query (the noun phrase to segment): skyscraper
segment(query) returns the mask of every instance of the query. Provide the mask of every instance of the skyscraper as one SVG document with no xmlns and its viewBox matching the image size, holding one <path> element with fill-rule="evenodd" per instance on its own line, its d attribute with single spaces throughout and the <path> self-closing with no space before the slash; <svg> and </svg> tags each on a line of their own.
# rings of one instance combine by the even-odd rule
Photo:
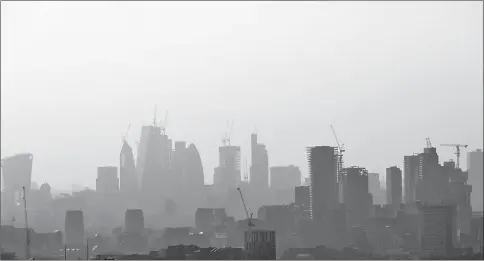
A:
<svg viewBox="0 0 484 261">
<path fill-rule="evenodd" d="M 266 148 L 264 144 L 259 144 L 257 140 L 257 134 L 252 133 L 251 136 L 251 156 L 250 179 L 250 183 L 255 187 L 257 191 L 263 191 L 268 189 L 269 185 L 269 171 L 268 154 Z"/>
<path fill-rule="evenodd" d="M 241 178 L 240 175 L 240 147 L 236 146 L 223 146 L 219 148 L 219 168 L 216 170 L 217 180 L 220 183 L 216 186 L 225 190 L 227 189 L 231 190 L 235 189 L 237 185 Z"/>
<path fill-rule="evenodd" d="M 136 176 L 136 170 L 133 152 L 131 147 L 124 139 L 122 148 L 120 154 L 120 191 L 124 193 L 135 193 L 138 189 L 138 180 Z"/>
<path fill-rule="evenodd" d="M 347 229 L 350 229 L 354 227 L 364 227 L 367 223 L 372 203 L 372 198 L 368 188 L 368 173 L 366 169 L 358 167 L 351 167 L 342 169 L 343 190 L 344 202 L 346 210 L 346 217 Z"/>
<path fill-rule="evenodd" d="M 456 222 L 455 207 L 443 205 L 423 205 L 420 209 L 420 218 L 419 231 L 422 254 L 425 256 L 429 256 L 444 257 L 450 255 L 454 249 L 457 237 Z"/>
<path fill-rule="evenodd" d="M 406 204 L 412 203 L 416 201 L 416 189 L 418 178 L 420 160 L 418 155 L 413 155 L 409 156 L 404 156 L 404 195 Z"/>
<path fill-rule="evenodd" d="M 472 185 L 471 201 L 472 209 L 475 211 L 483 211 L 483 177 L 484 173 L 483 168 L 483 150 L 479 149 L 468 153 L 467 158 L 468 162 L 467 167 L 468 165 L 468 184 Z"/>
<path fill-rule="evenodd" d="M 441 166 L 438 161 L 439 159 L 435 147 L 429 147 L 424 149 L 424 153 L 419 154 L 419 166 L 416 195 L 416 199 L 426 204 L 444 204 L 448 198 L 449 188 L 449 177 L 447 177 L 443 171 Z"/>
<path fill-rule="evenodd" d="M 395 166 L 386 169 L 386 186 L 387 204 L 392 205 L 392 209 L 395 211 L 399 209 L 400 205 L 402 202 L 402 173 L 401 169 Z"/>
<path fill-rule="evenodd" d="M 141 135 L 139 143 L 137 155 L 136 172 L 137 177 L 138 181 L 138 185 L 141 189 L 142 183 L 145 165 L 145 161 L 148 145 L 149 140 L 153 132 L 153 126 L 142 126 L 141 131 Z"/>
<path fill-rule="evenodd" d="M 65 243 L 67 247 L 72 248 L 78 247 L 80 246 L 84 246 L 84 225 L 83 212 L 79 210 L 67 210 L 65 218 Z"/>
<path fill-rule="evenodd" d="M 309 172 L 311 180 L 310 189 L 310 208 L 311 218 L 314 220 L 321 221 L 330 214 L 332 210 L 336 209 L 338 202 L 337 166 L 337 148 L 326 146 L 317 146 L 315 147 L 311 147 L 307 149 L 307 154 L 309 165 Z"/>
</svg>

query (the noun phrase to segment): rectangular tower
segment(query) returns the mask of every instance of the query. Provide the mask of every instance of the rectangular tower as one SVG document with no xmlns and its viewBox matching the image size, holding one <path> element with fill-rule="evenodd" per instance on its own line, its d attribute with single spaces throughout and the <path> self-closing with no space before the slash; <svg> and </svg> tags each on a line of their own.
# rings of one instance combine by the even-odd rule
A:
<svg viewBox="0 0 484 261">
<path fill-rule="evenodd" d="M 404 195 L 406 204 L 414 203 L 416 200 L 416 185 L 418 180 L 419 164 L 420 163 L 418 155 L 412 155 L 410 156 L 404 156 Z"/>
<path fill-rule="evenodd" d="M 400 168 L 394 166 L 386 169 L 386 192 L 387 204 L 391 205 L 396 214 L 396 211 L 399 209 L 402 202 L 402 172 Z"/>
<path fill-rule="evenodd" d="M 471 195 L 471 203 L 473 211 L 483 211 L 483 177 L 484 173 L 483 168 L 483 150 L 479 149 L 468 153 L 467 158 L 468 162 L 467 167 L 468 165 L 468 184 L 472 186 L 473 188 Z"/>
<path fill-rule="evenodd" d="M 310 208 L 311 218 L 314 220 L 321 221 L 331 214 L 329 213 L 336 208 L 338 204 L 338 194 L 337 171 L 337 148 L 328 146 L 318 146 L 314 147 L 307 148 L 307 154 L 309 165 L 309 172 L 311 181 L 310 188 Z"/>
</svg>

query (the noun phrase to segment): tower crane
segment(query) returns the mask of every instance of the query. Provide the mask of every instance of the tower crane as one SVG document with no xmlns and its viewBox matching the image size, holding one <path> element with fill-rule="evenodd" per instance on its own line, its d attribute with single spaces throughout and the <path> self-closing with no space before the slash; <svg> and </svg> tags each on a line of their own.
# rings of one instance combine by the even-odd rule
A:
<svg viewBox="0 0 484 261">
<path fill-rule="evenodd" d="M 432 145 L 429 137 L 426 138 L 427 148 L 432 148 Z"/>
<path fill-rule="evenodd" d="M 248 220 L 248 227 L 250 231 L 253 226 L 254 228 L 254 224 L 252 222 L 253 213 L 250 213 L 250 215 L 245 203 L 242 192 L 240 188 L 237 188 L 238 192 L 239 191 L 242 203 L 243 203 L 244 211 L 245 209 L 246 216 Z"/>
<path fill-rule="evenodd" d="M 456 153 L 455 153 L 457 157 L 456 166 L 456 168 L 460 168 L 460 149 L 461 147 L 466 148 L 468 147 L 468 145 L 458 144 L 442 144 L 439 146 L 448 146 L 456 148 Z"/>
<path fill-rule="evenodd" d="M 27 259 L 30 259 L 30 236 L 28 222 L 27 211 L 26 194 L 25 190 L 25 186 L 22 187 L 23 193 L 24 212 L 25 221 L 26 233 L 26 255 Z"/>
<path fill-rule="evenodd" d="M 337 176 L 338 182 L 340 182 L 342 177 L 341 176 L 341 172 L 343 168 L 343 153 L 345 152 L 344 145 L 342 142 L 340 146 L 340 143 L 338 139 L 334 128 L 333 125 L 330 125 L 335 139 L 338 147 L 338 153 L 337 158 L 338 156 L 337 163 Z"/>
</svg>

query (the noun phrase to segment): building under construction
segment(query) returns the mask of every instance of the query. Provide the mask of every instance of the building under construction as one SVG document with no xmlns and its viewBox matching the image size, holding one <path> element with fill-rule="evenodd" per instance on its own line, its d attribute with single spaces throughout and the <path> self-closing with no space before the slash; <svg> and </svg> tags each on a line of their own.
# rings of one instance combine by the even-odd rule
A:
<svg viewBox="0 0 484 261">
<path fill-rule="evenodd" d="M 366 226 L 372 204 L 372 198 L 368 188 L 368 172 L 365 168 L 357 167 L 350 167 L 342 169 L 342 171 L 344 202 L 346 213 L 346 217 L 347 231 L 351 230 L 354 227 L 364 227 Z"/>
<path fill-rule="evenodd" d="M 311 147 L 307 149 L 307 155 L 309 166 L 309 174 L 311 179 L 310 190 L 310 207 L 311 219 L 319 221 L 323 221 L 324 217 L 330 215 L 331 211 L 337 208 L 338 202 L 337 164 L 338 163 L 337 148 L 328 146 L 317 146 L 315 147 Z"/>
</svg>

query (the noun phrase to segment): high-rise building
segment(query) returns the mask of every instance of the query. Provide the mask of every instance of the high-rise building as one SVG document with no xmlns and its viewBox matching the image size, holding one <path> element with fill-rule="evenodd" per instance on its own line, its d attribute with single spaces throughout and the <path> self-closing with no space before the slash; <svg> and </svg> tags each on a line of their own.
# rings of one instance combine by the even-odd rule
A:
<svg viewBox="0 0 484 261">
<path fill-rule="evenodd" d="M 329 215 L 332 210 L 336 209 L 339 202 L 338 197 L 337 168 L 337 148 L 326 146 L 317 146 L 315 147 L 311 147 L 307 149 L 307 154 L 309 165 L 309 172 L 311 180 L 310 189 L 310 210 L 312 220 L 322 221 L 325 217 Z"/>
<path fill-rule="evenodd" d="M 135 193 L 138 189 L 138 180 L 136 174 L 136 170 L 133 152 L 131 147 L 124 139 L 122 148 L 120 154 L 120 191 L 124 193 Z"/>
<path fill-rule="evenodd" d="M 391 205 L 393 210 L 396 211 L 398 210 L 402 201 L 402 172 L 400 168 L 394 166 L 386 169 L 386 186 L 387 204 Z"/>
<path fill-rule="evenodd" d="M 125 233 L 134 234 L 143 234 L 144 228 L 145 228 L 144 223 L 144 218 L 143 211 L 140 209 L 127 209 L 125 213 Z"/>
<path fill-rule="evenodd" d="M 468 182 L 473 188 L 471 195 L 471 203 L 473 211 L 483 211 L 483 178 L 484 174 L 483 167 L 483 150 L 479 149 L 468 153 L 467 157 L 468 163 L 467 162 L 468 170 Z"/>
<path fill-rule="evenodd" d="M 419 170 L 418 175 L 416 199 L 425 204 L 438 205 L 446 204 L 448 200 L 449 190 L 449 177 L 444 174 L 446 174 L 442 169 L 442 167 L 439 163 L 438 155 L 435 147 L 431 147 L 427 148 L 424 148 L 424 152 L 419 155 Z"/>
<path fill-rule="evenodd" d="M 148 145 L 149 140 L 153 132 L 153 126 L 142 126 L 141 131 L 141 135 L 137 154 L 136 173 L 138 180 L 138 185 L 141 189 L 143 183 L 142 182 L 144 172 L 146 156 Z"/>
<path fill-rule="evenodd" d="M 449 256 L 452 252 L 457 241 L 456 218 L 455 211 L 455 207 L 446 205 L 424 205 L 420 207 L 420 220 L 419 229 L 421 249 L 423 256 L 427 256 L 442 257 Z"/>
<path fill-rule="evenodd" d="M 404 195 L 406 204 L 414 203 L 416 200 L 416 189 L 418 178 L 420 160 L 418 155 L 413 155 L 409 156 L 404 156 Z"/>
<path fill-rule="evenodd" d="M 270 168 L 270 187 L 273 189 L 283 190 L 286 189 L 293 189 L 293 188 L 301 185 L 301 172 L 299 168 L 295 166 L 291 165 L 289 166 L 276 166 Z"/>
<path fill-rule="evenodd" d="M 101 193 L 115 193 L 119 191 L 119 182 L 117 170 L 117 167 L 113 166 L 107 166 L 103 167 L 98 167 L 97 171 L 96 188 L 96 192 Z"/>
<path fill-rule="evenodd" d="M 250 230 L 244 232 L 244 250 L 250 255 L 250 259 L 255 260 L 276 260 L 276 232 L 268 230 L 262 230 L 256 229 L 258 230 Z"/>
<path fill-rule="evenodd" d="M 359 227 L 363 228 L 367 223 L 369 217 L 372 204 L 372 198 L 368 188 L 368 173 L 366 169 L 358 167 L 351 167 L 342 169 L 343 195 L 344 203 L 346 211 L 346 218 L 347 228 L 349 232 L 354 227 Z"/>
<path fill-rule="evenodd" d="M 219 148 L 219 167 L 216 171 L 216 180 L 220 183 L 216 183 L 217 187 L 221 188 L 231 190 L 235 189 L 238 183 L 241 179 L 240 174 L 240 146 L 223 146 Z"/>
<path fill-rule="evenodd" d="M 268 153 L 264 144 L 258 143 L 257 138 L 257 134 L 251 134 L 251 156 L 250 179 L 250 184 L 254 187 L 259 191 L 263 190 L 267 190 L 269 186 L 269 172 Z"/>
<path fill-rule="evenodd" d="M 18 202 L 20 202 L 23 196 L 22 187 L 25 187 L 25 192 L 28 196 L 29 194 L 31 186 L 33 155 L 28 153 L 16 155 L 2 159 L 1 164 L 4 192 L 2 195 L 2 214 L 4 218 L 11 219 L 10 215 Z"/>
<path fill-rule="evenodd" d="M 65 242 L 66 246 L 70 248 L 78 246 L 84 246 L 84 225 L 83 212 L 79 210 L 67 210 L 65 218 Z"/>
</svg>

